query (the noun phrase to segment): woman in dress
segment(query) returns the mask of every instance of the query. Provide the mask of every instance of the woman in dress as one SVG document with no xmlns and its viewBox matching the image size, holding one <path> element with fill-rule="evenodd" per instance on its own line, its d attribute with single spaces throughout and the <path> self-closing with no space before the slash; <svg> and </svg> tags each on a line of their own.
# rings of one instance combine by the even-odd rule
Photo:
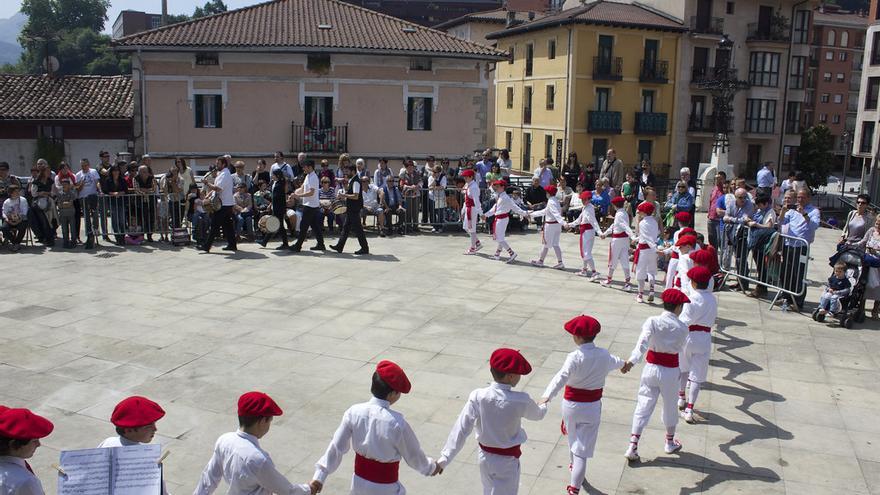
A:
<svg viewBox="0 0 880 495">
<path fill-rule="evenodd" d="M 867 231 L 874 223 L 874 215 L 869 211 L 869 207 L 871 199 L 867 194 L 858 194 L 856 202 L 856 208 L 848 213 L 843 229 L 838 247 L 840 249 L 846 246 L 852 246 L 860 244 L 864 238 Z"/>
</svg>

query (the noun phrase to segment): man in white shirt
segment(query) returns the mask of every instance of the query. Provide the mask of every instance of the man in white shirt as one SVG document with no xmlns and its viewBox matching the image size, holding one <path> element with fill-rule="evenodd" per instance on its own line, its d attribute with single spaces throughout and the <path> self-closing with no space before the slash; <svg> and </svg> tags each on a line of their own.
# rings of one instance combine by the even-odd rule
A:
<svg viewBox="0 0 880 495">
<path fill-rule="evenodd" d="M 762 168 L 757 173 L 757 187 L 756 196 L 763 194 L 769 197 L 772 196 L 773 189 L 776 184 L 775 177 L 771 168 L 773 162 L 765 162 Z"/>
<path fill-rule="evenodd" d="M 533 177 L 539 179 L 541 188 L 545 188 L 551 185 L 553 178 L 553 174 L 545 159 L 541 159 L 539 163 L 539 167 L 534 171 Z"/>
<path fill-rule="evenodd" d="M 383 227 L 385 223 L 384 211 L 379 202 L 379 189 L 375 184 L 371 184 L 371 178 L 367 175 L 360 178 L 363 200 L 363 207 L 361 216 L 364 223 L 367 215 L 376 215 L 377 219 L 377 229 L 384 238 Z"/>
<path fill-rule="evenodd" d="M 99 227 L 98 194 L 100 191 L 100 175 L 98 171 L 90 168 L 90 163 L 88 159 L 84 158 L 80 160 L 81 170 L 75 174 L 75 187 L 78 191 L 79 200 L 81 205 L 82 213 L 85 218 L 85 226 L 87 238 L 85 246 L 85 250 L 94 248 L 95 236 Z M 79 233 L 79 228 L 77 222 L 77 237 Z"/>
<path fill-rule="evenodd" d="M 116 430 L 117 436 L 108 437 L 97 446 L 97 448 L 109 448 L 130 446 L 151 443 L 157 431 L 156 422 L 165 415 L 165 411 L 156 403 L 151 400 L 141 396 L 130 396 L 117 404 L 112 413 L 110 419 Z M 167 490 L 163 478 L 162 485 L 162 493 L 167 495 Z"/>
<path fill-rule="evenodd" d="M 220 209 L 213 213 L 211 231 L 200 249 L 209 253 L 213 242 L 222 227 L 228 244 L 223 247 L 223 251 L 237 251 L 235 228 L 233 216 L 234 196 L 234 182 L 230 170 L 229 160 L 222 156 L 216 159 L 216 167 L 218 174 L 213 183 L 205 183 L 205 187 L 209 189 L 213 195 L 218 195 L 221 203 Z"/>
<path fill-rule="evenodd" d="M 4 237 L 11 245 L 11 250 L 16 251 L 20 250 L 20 245 L 28 229 L 28 205 L 26 199 L 20 196 L 21 189 L 19 185 L 13 184 L 8 187 L 9 197 L 4 202 L 2 206 L 2 229 Z"/>
<path fill-rule="evenodd" d="M 311 228 L 316 240 L 316 245 L 309 249 L 313 251 L 326 251 L 322 232 L 320 203 L 319 198 L 319 193 L 320 185 L 318 177 L 314 170 L 315 164 L 313 160 L 306 160 L 303 164 L 303 169 L 304 177 L 300 192 L 293 192 L 297 198 L 301 199 L 303 208 L 298 239 L 295 244 L 289 249 L 294 252 L 300 252 L 303 244 L 307 236 L 308 230 Z"/>
<path fill-rule="evenodd" d="M 281 169 L 285 177 L 288 181 L 292 181 L 294 178 L 294 173 L 291 165 L 287 163 L 284 159 L 284 154 L 280 151 L 276 151 L 274 155 L 274 162 L 270 169 L 270 174 L 274 174 L 275 170 Z"/>
<path fill-rule="evenodd" d="M 261 392 L 247 392 L 240 397 L 238 403 L 239 430 L 222 435 L 216 442 L 213 455 L 204 470 L 194 495 L 212 495 L 222 478 L 228 485 L 227 495 L 314 495 L 319 490 L 320 484 L 292 484 L 277 470 L 269 454 L 260 447 L 259 440 L 269 432 L 273 417 L 282 415 L 283 411 L 269 396 Z"/>
</svg>

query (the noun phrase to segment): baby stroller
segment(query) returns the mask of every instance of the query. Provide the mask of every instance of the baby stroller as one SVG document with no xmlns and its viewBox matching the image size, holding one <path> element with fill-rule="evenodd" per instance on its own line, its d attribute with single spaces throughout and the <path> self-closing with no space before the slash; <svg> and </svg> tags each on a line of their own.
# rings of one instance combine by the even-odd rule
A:
<svg viewBox="0 0 880 495">
<path fill-rule="evenodd" d="M 865 252 L 857 248 L 847 247 L 838 252 L 829 259 L 832 267 L 839 262 L 843 262 L 846 266 L 846 274 L 852 286 L 850 294 L 840 299 L 840 311 L 829 315 L 838 320 L 840 325 L 848 329 L 852 328 L 853 322 L 862 323 L 865 319 L 865 292 L 869 270 L 865 267 L 864 260 Z M 819 314 L 819 308 L 812 313 L 813 320 L 823 322 L 826 316 Z"/>
</svg>

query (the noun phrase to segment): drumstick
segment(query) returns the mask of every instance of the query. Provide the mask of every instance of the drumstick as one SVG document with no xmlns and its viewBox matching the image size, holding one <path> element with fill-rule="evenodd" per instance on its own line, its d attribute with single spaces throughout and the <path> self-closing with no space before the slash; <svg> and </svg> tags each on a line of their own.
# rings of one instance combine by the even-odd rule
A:
<svg viewBox="0 0 880 495">
<path fill-rule="evenodd" d="M 56 464 L 52 464 L 51 467 L 55 469 L 62 475 L 66 476 L 67 474 L 61 467 Z"/>
</svg>

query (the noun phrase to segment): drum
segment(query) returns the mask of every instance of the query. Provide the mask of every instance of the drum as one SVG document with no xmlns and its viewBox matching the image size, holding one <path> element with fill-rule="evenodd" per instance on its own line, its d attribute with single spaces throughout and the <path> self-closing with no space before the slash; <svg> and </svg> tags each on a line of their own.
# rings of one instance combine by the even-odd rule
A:
<svg viewBox="0 0 880 495">
<path fill-rule="evenodd" d="M 281 226 L 280 220 L 276 216 L 272 215 L 263 215 L 258 222 L 258 226 L 262 233 L 271 234 L 277 233 Z"/>
<path fill-rule="evenodd" d="M 49 198 L 44 196 L 41 196 L 36 199 L 35 203 L 37 207 L 41 210 L 45 211 L 49 209 Z"/>
<path fill-rule="evenodd" d="M 336 215 L 342 215 L 347 212 L 347 208 L 346 204 L 345 199 L 341 198 L 336 198 L 331 204 L 330 208 L 332 212 Z"/>
<path fill-rule="evenodd" d="M 203 207 L 206 212 L 210 214 L 214 213 L 220 210 L 222 205 L 220 198 L 218 194 L 212 192 L 203 202 Z"/>
</svg>

